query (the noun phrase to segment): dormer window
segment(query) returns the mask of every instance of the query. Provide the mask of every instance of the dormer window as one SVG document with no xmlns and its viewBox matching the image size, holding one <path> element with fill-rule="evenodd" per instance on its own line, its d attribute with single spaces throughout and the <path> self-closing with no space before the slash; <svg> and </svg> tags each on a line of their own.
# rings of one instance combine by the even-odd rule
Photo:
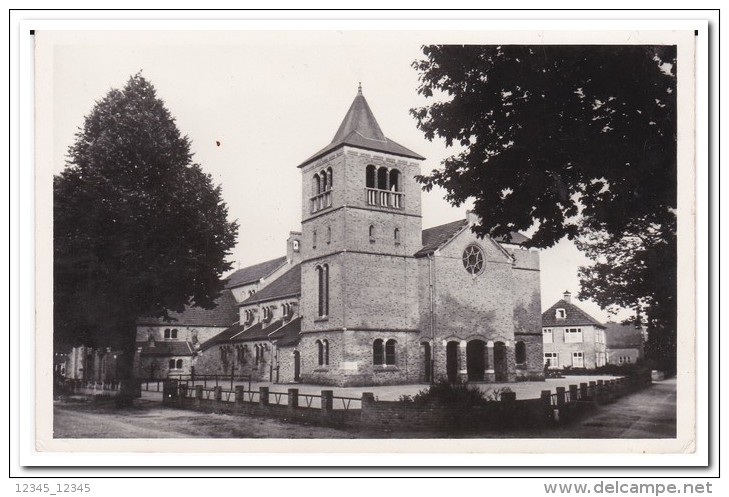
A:
<svg viewBox="0 0 729 497">
<path fill-rule="evenodd" d="M 560 308 L 556 310 L 556 315 L 555 315 L 557 319 L 565 319 L 566 317 L 566 311 L 564 308 Z"/>
<path fill-rule="evenodd" d="M 165 329 L 164 332 L 164 338 L 167 340 L 171 340 L 169 339 L 176 340 L 178 337 L 178 330 L 176 329 Z"/>
</svg>

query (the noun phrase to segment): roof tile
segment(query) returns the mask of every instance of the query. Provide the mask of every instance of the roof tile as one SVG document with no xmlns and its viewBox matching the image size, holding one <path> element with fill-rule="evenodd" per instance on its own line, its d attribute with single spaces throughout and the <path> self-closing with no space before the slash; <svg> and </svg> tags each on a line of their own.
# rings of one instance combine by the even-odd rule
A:
<svg viewBox="0 0 729 497">
<path fill-rule="evenodd" d="M 278 258 L 267 261 L 240 269 L 229 275 L 226 279 L 226 287 L 231 288 L 259 281 L 259 280 L 268 276 L 288 262 L 286 256 L 283 256 Z"/>
<path fill-rule="evenodd" d="M 601 328 L 605 328 L 605 326 L 575 305 L 564 300 L 565 299 L 561 299 L 542 314 L 542 327 L 568 326 L 587 325 L 592 325 Z M 566 318 L 556 318 L 556 309 L 565 309 Z"/>
</svg>

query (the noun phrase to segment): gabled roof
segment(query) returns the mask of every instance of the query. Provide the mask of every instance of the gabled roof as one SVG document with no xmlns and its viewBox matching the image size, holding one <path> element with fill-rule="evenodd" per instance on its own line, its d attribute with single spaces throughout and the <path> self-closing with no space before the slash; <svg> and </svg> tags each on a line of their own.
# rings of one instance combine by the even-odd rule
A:
<svg viewBox="0 0 729 497">
<path fill-rule="evenodd" d="M 644 330 L 641 328 L 636 328 L 634 324 L 624 324 L 609 322 L 605 324 L 606 331 L 605 332 L 606 344 L 607 348 L 630 348 L 641 347 L 643 344 L 643 338 L 642 334 Z"/>
<path fill-rule="evenodd" d="M 150 356 L 189 356 L 193 355 L 193 349 L 191 343 L 184 341 L 168 341 L 170 342 L 157 341 L 153 342 L 147 341 L 142 342 L 138 340 L 137 344 L 137 348 L 141 348 L 141 355 Z"/>
<path fill-rule="evenodd" d="M 233 288 L 239 286 L 256 282 L 268 276 L 284 265 L 287 261 L 286 255 L 278 258 L 267 261 L 240 269 L 236 271 L 226 278 L 226 288 Z"/>
<path fill-rule="evenodd" d="M 449 241 L 457 234 L 467 226 L 467 219 L 460 220 L 433 227 L 426 229 L 422 231 L 422 248 L 414 254 L 417 257 L 432 253 Z"/>
<path fill-rule="evenodd" d="M 183 312 L 169 312 L 169 316 L 172 320 L 166 322 L 163 318 L 149 317 L 142 317 L 137 320 L 137 325 L 170 326 L 194 326 L 217 327 L 226 327 L 236 322 L 239 318 L 238 304 L 231 291 L 226 289 L 222 291 L 221 295 L 214 302 L 218 305 L 212 309 L 206 309 L 199 307 L 187 306 Z"/>
<path fill-rule="evenodd" d="M 452 239 L 468 225 L 468 219 L 464 219 L 429 228 L 422 231 L 422 247 L 419 251 L 415 253 L 415 257 L 421 257 L 433 253 Z M 512 232 L 510 241 L 506 242 L 504 237 L 497 237 L 493 239 L 496 241 L 502 243 L 520 244 L 528 240 L 526 236 L 518 232 Z"/>
<path fill-rule="evenodd" d="M 373 151 L 378 151 L 420 160 L 424 160 L 422 156 L 391 140 L 385 136 L 375 118 L 360 88 L 356 96 L 330 144 L 323 148 L 299 165 L 301 167 L 341 147 L 348 145 Z"/>
<path fill-rule="evenodd" d="M 559 299 L 555 304 L 542 314 L 542 327 L 592 325 L 601 328 L 606 328 L 601 323 L 575 305 L 563 299 Z M 556 317 L 556 313 L 557 309 L 564 309 L 566 317 L 562 319 Z"/>
<path fill-rule="evenodd" d="M 276 343 L 276 345 L 281 347 L 286 346 L 292 346 L 298 344 L 300 339 L 301 321 L 301 317 L 294 319 L 269 335 L 268 338 Z"/>
<path fill-rule="evenodd" d="M 242 302 L 241 305 L 264 302 L 289 297 L 301 295 L 301 267 L 298 263 L 289 270 L 261 290 Z"/>
</svg>

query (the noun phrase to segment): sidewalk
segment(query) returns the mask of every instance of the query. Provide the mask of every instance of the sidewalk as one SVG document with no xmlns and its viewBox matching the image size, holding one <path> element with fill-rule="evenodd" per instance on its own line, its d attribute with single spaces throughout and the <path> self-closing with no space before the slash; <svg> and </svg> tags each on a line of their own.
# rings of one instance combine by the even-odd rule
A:
<svg viewBox="0 0 729 497">
<path fill-rule="evenodd" d="M 675 438 L 677 418 L 676 409 L 676 379 L 672 378 L 655 383 L 645 389 L 626 396 L 613 403 L 596 407 L 595 411 L 591 412 L 581 419 L 562 427 L 550 430 L 544 433 L 544 438 L 626 438 L 631 439 L 652 438 Z"/>
</svg>

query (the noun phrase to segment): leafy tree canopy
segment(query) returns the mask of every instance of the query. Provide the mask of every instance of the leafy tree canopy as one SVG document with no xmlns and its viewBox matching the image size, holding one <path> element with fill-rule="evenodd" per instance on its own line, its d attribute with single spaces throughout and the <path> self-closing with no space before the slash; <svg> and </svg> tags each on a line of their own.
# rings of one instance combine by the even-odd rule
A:
<svg viewBox="0 0 729 497">
<path fill-rule="evenodd" d="M 222 287 L 220 276 L 232 266 L 225 260 L 236 240 L 238 223 L 227 221 L 227 208 L 221 197 L 221 191 L 192 159 L 189 139 L 180 135 L 174 120 L 149 82 L 138 74 L 130 78 L 123 90 L 112 90 L 94 106 L 76 135 L 76 142 L 70 147 L 65 170 L 54 178 L 54 335 L 56 344 L 80 344 L 119 347 L 127 351 L 134 346 L 136 318 L 142 316 L 166 317 L 169 310 L 182 311 L 187 304 L 211 308 Z"/>
<path fill-rule="evenodd" d="M 419 178 L 427 191 L 437 185 L 446 189 L 446 199 L 457 206 L 470 199 L 482 223 L 474 228 L 479 235 L 507 236 L 514 230 L 534 230 L 528 246 L 549 247 L 564 237 L 571 238 L 593 263 L 580 269 L 581 287 L 580 298 L 592 298 L 603 307 L 617 306 L 647 309 L 649 326 L 663 332 L 662 354 L 669 364 L 675 347 L 676 299 L 676 46 L 482 46 L 438 45 L 422 47 L 425 58 L 412 64 L 420 73 L 419 93 L 434 100 L 429 106 L 410 110 L 427 139 L 442 138 L 456 153 L 443 161 L 441 168 Z"/>
</svg>

